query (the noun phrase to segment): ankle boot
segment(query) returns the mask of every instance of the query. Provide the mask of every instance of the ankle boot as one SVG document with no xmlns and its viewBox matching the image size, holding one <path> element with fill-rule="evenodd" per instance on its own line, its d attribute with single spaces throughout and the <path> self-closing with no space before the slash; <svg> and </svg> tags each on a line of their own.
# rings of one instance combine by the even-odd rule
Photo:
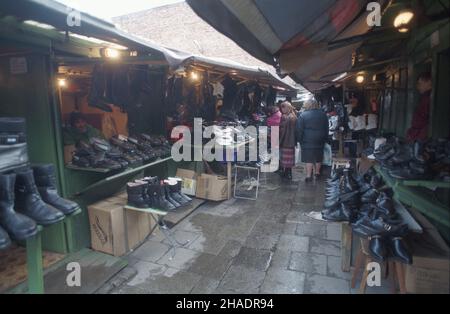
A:
<svg viewBox="0 0 450 314">
<path fill-rule="evenodd" d="M 44 202 L 53 206 L 62 212 L 66 215 L 68 215 L 74 212 L 79 209 L 79 205 L 72 201 L 63 198 L 59 196 L 56 186 L 55 168 L 53 164 L 46 164 L 44 165 L 33 166 L 33 171 L 35 180 L 38 190 Z"/>
<path fill-rule="evenodd" d="M 151 207 L 151 205 L 147 196 L 147 188 L 148 184 L 145 182 L 131 182 L 127 183 L 127 192 L 128 200 L 127 204 L 134 207 L 139 208 L 147 208 Z"/>
<path fill-rule="evenodd" d="M 353 177 L 350 169 L 345 169 L 344 172 L 344 181 L 343 185 L 344 189 L 344 192 L 352 192 L 358 189 L 358 184 Z"/>
<path fill-rule="evenodd" d="M 186 199 L 182 197 L 178 190 L 178 182 L 174 183 L 176 184 L 169 184 L 167 185 L 169 192 L 170 196 L 182 206 L 190 202 Z"/>
<path fill-rule="evenodd" d="M 177 182 L 176 189 L 179 194 L 186 200 L 189 202 L 193 201 L 192 200 L 192 198 L 191 198 L 185 194 L 181 191 L 182 185 L 182 180 L 178 180 Z"/>
<path fill-rule="evenodd" d="M 173 198 L 171 194 L 169 189 L 169 185 L 164 183 L 162 185 L 164 191 L 164 195 L 167 201 L 168 201 L 176 208 L 180 207 L 181 205 L 180 203 Z"/>
<path fill-rule="evenodd" d="M 64 214 L 54 207 L 45 203 L 42 199 L 36 186 L 34 179 L 33 171 L 31 169 L 18 173 L 17 173 L 15 189 L 16 201 L 16 207 L 18 211 L 34 220 L 37 224 L 44 225 L 51 225 L 64 219 Z"/>
<path fill-rule="evenodd" d="M 175 209 L 175 206 L 171 203 L 165 198 L 165 191 L 164 186 L 160 185 L 160 183 L 156 184 L 150 184 L 148 187 L 148 194 L 150 197 L 153 203 L 153 208 L 158 209 L 165 211 L 170 211 Z"/>
<path fill-rule="evenodd" d="M 13 240 L 24 240 L 35 235 L 37 232 L 37 226 L 35 222 L 28 217 L 14 211 L 14 190 L 16 175 L 14 174 L 10 174 L 8 175 L 0 175 L 0 224 L 9 234 Z"/>
<path fill-rule="evenodd" d="M 5 249 L 10 246 L 11 242 L 11 241 L 7 233 L 0 227 L 0 251 L 4 249 Z"/>
</svg>

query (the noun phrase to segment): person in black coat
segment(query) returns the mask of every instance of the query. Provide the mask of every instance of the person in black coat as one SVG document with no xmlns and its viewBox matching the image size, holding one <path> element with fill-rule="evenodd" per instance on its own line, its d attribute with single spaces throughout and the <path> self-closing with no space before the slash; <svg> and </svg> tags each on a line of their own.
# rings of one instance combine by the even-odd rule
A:
<svg viewBox="0 0 450 314">
<path fill-rule="evenodd" d="M 313 99 L 312 100 L 306 101 L 302 108 L 306 111 L 302 112 L 297 121 L 296 130 L 297 142 L 299 142 L 301 146 L 301 161 L 306 163 L 306 168 L 307 176 L 305 180 L 307 182 L 312 181 L 313 170 L 315 170 L 315 175 L 317 179 L 320 175 L 321 164 L 323 160 L 324 146 L 328 138 L 329 128 L 328 116 L 321 110 L 317 101 Z"/>
</svg>

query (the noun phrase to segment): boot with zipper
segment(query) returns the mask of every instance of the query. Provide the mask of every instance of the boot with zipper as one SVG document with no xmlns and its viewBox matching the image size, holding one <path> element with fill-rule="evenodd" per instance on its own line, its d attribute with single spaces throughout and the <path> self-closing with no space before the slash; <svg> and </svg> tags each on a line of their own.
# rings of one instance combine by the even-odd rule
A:
<svg viewBox="0 0 450 314">
<path fill-rule="evenodd" d="M 42 165 L 38 165 L 33 167 L 33 171 L 35 179 L 36 184 L 43 201 L 48 204 L 53 206 L 62 212 L 66 215 L 69 215 L 79 209 L 79 205 L 72 201 L 62 198 L 58 193 L 56 185 L 55 169 L 53 164 L 46 164 Z"/>
<path fill-rule="evenodd" d="M 0 175 L 0 226 L 5 229 L 13 240 L 24 240 L 35 235 L 38 232 L 36 223 L 30 218 L 14 211 L 14 206 L 15 200 L 14 191 L 16 176 L 15 174 L 10 174 L 6 175 Z"/>
<path fill-rule="evenodd" d="M 15 188 L 16 205 L 17 211 L 33 219 L 36 223 L 44 226 L 53 224 L 63 220 L 65 217 L 63 213 L 51 205 L 47 204 L 42 200 L 34 180 L 33 170 L 29 169 L 25 171 L 17 173 Z"/>
</svg>

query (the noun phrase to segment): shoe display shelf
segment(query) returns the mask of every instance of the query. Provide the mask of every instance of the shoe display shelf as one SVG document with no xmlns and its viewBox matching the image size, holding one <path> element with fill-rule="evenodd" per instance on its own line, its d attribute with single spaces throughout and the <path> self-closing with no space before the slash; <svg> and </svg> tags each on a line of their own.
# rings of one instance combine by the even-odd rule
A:
<svg viewBox="0 0 450 314">
<path fill-rule="evenodd" d="M 436 196 L 430 187 L 440 188 L 442 186 L 433 181 L 428 181 L 428 184 L 423 181 L 418 181 L 398 180 L 393 178 L 377 164 L 374 169 L 382 176 L 384 180 L 393 190 L 395 199 L 408 206 L 415 208 L 430 219 L 434 221 L 437 228 L 446 239 L 449 240 L 448 228 L 450 228 L 450 206 L 436 199 Z"/>
</svg>

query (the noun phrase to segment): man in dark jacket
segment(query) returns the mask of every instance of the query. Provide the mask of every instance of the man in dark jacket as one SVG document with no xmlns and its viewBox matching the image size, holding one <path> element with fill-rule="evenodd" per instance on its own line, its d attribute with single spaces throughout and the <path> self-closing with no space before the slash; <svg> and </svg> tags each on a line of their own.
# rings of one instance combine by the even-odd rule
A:
<svg viewBox="0 0 450 314">
<path fill-rule="evenodd" d="M 297 121 L 296 131 L 297 133 L 297 140 L 301 146 L 301 161 L 306 163 L 306 168 L 307 176 L 305 180 L 307 182 L 312 181 L 313 168 L 317 179 L 320 175 L 321 164 L 323 160 L 324 145 L 328 138 L 329 127 L 328 118 L 325 113 L 321 110 L 317 101 L 313 99 L 306 102 L 303 106 L 304 112 L 299 117 Z"/>
</svg>

